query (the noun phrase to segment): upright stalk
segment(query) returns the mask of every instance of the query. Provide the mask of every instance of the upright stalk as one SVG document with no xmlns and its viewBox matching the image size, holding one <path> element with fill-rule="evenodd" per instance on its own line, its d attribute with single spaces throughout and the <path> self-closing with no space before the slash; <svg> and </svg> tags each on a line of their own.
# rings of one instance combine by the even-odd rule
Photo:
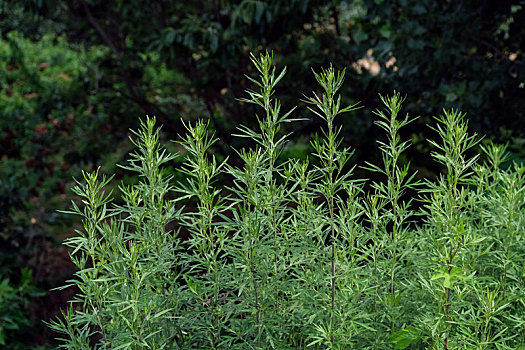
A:
<svg viewBox="0 0 525 350">
<path fill-rule="evenodd" d="M 451 301 L 455 284 L 466 277 L 464 270 L 467 266 L 456 266 L 456 260 L 464 245 L 465 229 L 465 210 L 467 206 L 467 192 L 463 186 L 468 183 L 469 170 L 479 157 L 466 158 L 466 152 L 477 144 L 476 135 L 469 136 L 467 132 L 467 124 L 464 120 L 465 115 L 451 109 L 435 119 L 439 122 L 435 129 L 441 137 L 442 143 L 430 141 L 439 151 L 432 152 L 433 157 L 448 169 L 445 177 L 441 176 L 436 184 L 428 182 L 432 196 L 428 205 L 428 212 L 430 223 L 443 237 L 433 237 L 434 251 L 437 255 L 438 265 L 431 280 L 443 279 L 440 291 L 439 304 L 443 319 L 449 324 L 443 338 L 443 347 L 448 350 L 450 336 L 454 328 L 454 318 L 452 314 Z"/>
<path fill-rule="evenodd" d="M 387 227 L 391 227 L 386 248 L 388 253 L 387 264 L 389 284 L 388 288 L 389 294 L 388 302 L 390 322 L 390 332 L 394 332 L 397 318 L 398 292 L 396 285 L 396 273 L 399 268 L 399 249 L 405 249 L 400 246 L 405 238 L 404 235 L 407 231 L 405 224 L 410 215 L 407 208 L 410 203 L 400 202 L 407 189 L 412 188 L 416 185 L 414 180 L 415 173 L 409 176 L 408 173 L 409 163 L 404 166 L 400 165 L 400 157 L 409 146 L 409 141 L 401 141 L 399 130 L 413 121 L 407 114 L 403 119 L 399 118 L 399 113 L 404 100 L 399 93 L 395 93 L 391 96 L 380 96 L 387 112 L 378 109 L 375 113 L 379 119 L 374 123 L 386 132 L 387 142 L 378 141 L 382 156 L 383 166 L 381 167 L 368 163 L 366 168 L 374 172 L 386 175 L 386 186 L 382 183 L 373 183 L 372 188 L 374 189 L 375 203 L 381 202 L 381 225 L 387 232 Z M 368 215 L 372 217 L 377 216 L 373 212 Z M 378 210 L 378 208 L 371 207 L 371 209 Z"/>
<path fill-rule="evenodd" d="M 212 223 L 225 209 L 224 200 L 212 183 L 222 173 L 225 162 L 218 163 L 214 156 L 207 155 L 216 140 L 208 135 L 208 124 L 200 121 L 194 124 L 186 124 L 187 134 L 180 143 L 188 153 L 187 159 L 181 170 L 186 176 L 186 181 L 181 184 L 177 191 L 183 195 L 180 199 L 187 198 L 197 198 L 197 212 L 186 213 L 184 222 L 192 234 L 190 245 L 193 251 L 187 258 L 188 265 L 192 265 L 194 278 L 204 287 L 200 289 L 195 288 L 192 295 L 196 295 L 198 299 L 196 303 L 207 305 L 197 316 L 201 322 L 199 326 L 202 333 L 208 334 L 209 346 L 214 349 L 218 347 L 221 339 L 222 328 L 227 320 L 224 316 L 219 299 L 219 290 L 226 287 L 219 284 L 223 281 L 221 277 L 222 263 L 219 259 L 224 243 L 224 234 L 218 226 Z M 196 305 L 193 309 L 200 309 Z"/>
<path fill-rule="evenodd" d="M 256 215 L 260 225 L 253 230 L 259 235 L 269 231 L 273 247 L 273 262 L 272 271 L 263 272 L 264 287 L 258 279 L 256 268 L 253 264 L 250 269 L 253 280 L 253 286 L 256 309 L 255 318 L 257 326 L 257 346 L 260 345 L 261 331 L 261 288 L 266 288 L 273 295 L 267 299 L 273 301 L 273 309 L 278 314 L 281 309 L 282 295 L 279 283 L 284 273 L 285 264 L 280 262 L 284 246 L 279 242 L 288 243 L 281 240 L 279 233 L 279 228 L 286 216 L 286 208 L 283 204 L 286 200 L 287 196 L 285 188 L 286 184 L 278 184 L 278 176 L 282 175 L 283 170 L 282 165 L 277 165 L 277 160 L 285 144 L 287 135 L 279 136 L 282 124 L 295 120 L 289 117 L 293 109 L 282 115 L 280 101 L 273 97 L 276 85 L 286 73 L 286 68 L 276 75 L 276 69 L 273 65 L 273 53 L 266 52 L 258 57 L 252 55 L 251 61 L 259 73 L 259 80 L 249 77 L 248 78 L 259 87 L 258 91 L 252 90 L 245 90 L 250 97 L 239 100 L 259 106 L 265 111 L 262 118 L 256 115 L 260 131 L 256 132 L 246 127 L 239 127 L 240 132 L 239 136 L 251 139 L 258 146 L 252 151 L 244 154 L 245 158 L 245 168 L 250 161 L 254 171 L 251 176 L 254 181 L 252 197 L 257 198 L 257 207 L 253 208 L 253 213 L 247 210 L 246 215 Z M 250 256 L 252 262 L 256 253 L 252 245 Z"/>
<path fill-rule="evenodd" d="M 327 69 L 322 69 L 321 73 L 312 72 L 324 91 L 320 98 L 315 92 L 313 97 L 309 97 L 304 101 L 314 106 L 308 109 L 323 119 L 327 124 L 327 129 L 324 133 L 325 137 L 322 141 L 316 137 L 312 144 L 316 152 L 315 156 L 319 159 L 322 165 L 320 169 L 322 179 L 319 188 L 319 192 L 326 199 L 328 206 L 330 229 L 329 235 L 331 247 L 330 268 L 330 285 L 331 289 L 330 312 L 330 343 L 335 344 L 334 332 L 336 328 L 335 316 L 336 302 L 336 244 L 337 234 L 335 224 L 336 215 L 335 204 L 338 194 L 344 187 L 351 172 L 343 173 L 344 168 L 352 154 L 348 149 L 337 149 L 341 142 L 339 135 L 342 127 L 335 128 L 334 121 L 337 115 L 354 110 L 356 105 L 340 108 L 341 97 L 336 95 L 344 80 L 345 70 L 338 72 L 331 67 Z"/>
</svg>

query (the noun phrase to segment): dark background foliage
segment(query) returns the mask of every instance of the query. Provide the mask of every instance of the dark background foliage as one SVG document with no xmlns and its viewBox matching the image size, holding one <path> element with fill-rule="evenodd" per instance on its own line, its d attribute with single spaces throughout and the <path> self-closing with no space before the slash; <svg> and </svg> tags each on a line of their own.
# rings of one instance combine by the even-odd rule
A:
<svg viewBox="0 0 525 350">
<path fill-rule="evenodd" d="M 471 129 L 499 142 L 510 142 L 514 159 L 522 159 L 525 127 L 525 89 L 519 87 L 525 80 L 525 1 L 424 1 L 406 0 L 260 1 L 66 0 L 5 0 L 0 3 L 0 115 L 0 281 L 12 289 L 0 289 L 0 340 L 21 347 L 48 343 L 50 336 L 39 321 L 55 315 L 72 293 L 51 292 L 42 297 L 42 291 L 62 284 L 71 273 L 67 251 L 58 245 L 65 236 L 72 234 L 76 224 L 55 211 L 68 207 L 73 176 L 79 177 L 80 171 L 102 165 L 106 171 L 117 171 L 120 179 L 135 181 L 113 165 L 125 159 L 130 146 L 127 140 L 128 128 L 136 128 L 140 117 L 153 114 L 163 126 L 165 140 L 175 139 L 182 131 L 181 119 L 209 118 L 220 142 L 216 145 L 219 156 L 227 156 L 231 146 L 243 146 L 232 135 L 237 124 L 256 126 L 253 107 L 236 101 L 251 84 L 244 74 L 253 74 L 248 53 L 273 50 L 278 67 L 287 66 L 288 73 L 277 91 L 286 110 L 299 103 L 297 116 L 310 117 L 300 100 L 314 85 L 313 70 L 331 64 L 339 68 L 348 67 L 343 94 L 346 103 L 360 101 L 364 107 L 345 120 L 343 127 L 346 143 L 356 149 L 356 162 L 376 161 L 376 133 L 371 111 L 380 105 L 378 93 L 387 94 L 396 89 L 406 96 L 405 111 L 420 117 L 407 132 L 415 145 L 408 154 L 421 176 L 432 176 L 436 171 L 424 139 L 434 136 L 426 125 L 444 108 L 455 107 L 467 113 Z M 310 150 L 307 140 L 319 120 L 313 119 L 292 125 L 293 139 L 285 151 L 286 156 L 306 157 Z M 17 303 L 16 327 L 6 327 L 4 303 Z M 38 336 L 21 337 L 38 328 Z M 31 276 L 21 271 L 25 266 L 33 271 Z"/>
</svg>

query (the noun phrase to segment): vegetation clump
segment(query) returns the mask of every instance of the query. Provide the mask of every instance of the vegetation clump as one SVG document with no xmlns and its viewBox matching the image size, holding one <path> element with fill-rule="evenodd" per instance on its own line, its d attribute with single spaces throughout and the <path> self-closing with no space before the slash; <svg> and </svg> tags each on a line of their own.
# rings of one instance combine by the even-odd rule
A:
<svg viewBox="0 0 525 350">
<path fill-rule="evenodd" d="M 294 122 L 293 111 L 283 112 L 274 88 L 286 72 L 277 72 L 268 53 L 252 58 L 260 79 L 249 78 L 255 86 L 242 101 L 260 106 L 257 131 L 241 126 L 238 135 L 252 141 L 253 147 L 236 150 L 237 166 L 213 156 L 214 138 L 204 121 L 186 124 L 187 134 L 177 141 L 183 151 L 181 155 L 173 154 L 161 147 L 154 119 L 146 118 L 132 140 L 137 149 L 125 168 L 140 175 L 140 183 L 120 187 L 123 205 L 112 204 L 111 196 L 103 188 L 112 180 L 96 172 L 86 173 L 74 190 L 84 205 L 73 203 L 72 213 L 82 216 L 83 229 L 65 243 L 74 249 L 71 257 L 79 271 L 70 283 L 80 290 L 62 318 L 51 323 L 51 328 L 63 334 L 62 348 L 161 349 L 197 348 L 202 349 L 350 349 L 417 349 L 489 348 L 514 349 L 525 347 L 524 265 L 525 253 L 523 245 L 525 166 L 506 163 L 505 146 L 482 145 L 484 161 L 472 153 L 480 138 L 468 134 L 465 114 L 449 109 L 436 118 L 437 141 L 430 141 L 433 157 L 444 171 L 436 180 L 418 180 L 402 156 L 411 143 L 401 138 L 400 130 L 414 120 L 401 114 L 403 99 L 398 93 L 381 97 L 385 108 L 376 112 L 376 123 L 387 135 L 379 144 L 382 157 L 380 164 L 367 163 L 362 166 L 378 174 L 376 182 L 353 177 L 352 150 L 341 147 L 341 119 L 358 106 L 344 106 L 338 93 L 345 75 L 331 67 L 314 74 L 322 90 L 304 99 L 312 112 L 324 121 L 322 132 L 311 141 L 314 151 L 306 160 L 282 159 L 288 135 L 282 132 L 286 123 Z M 162 169 L 177 156 L 184 156 L 183 180 L 176 182 Z M 422 194 L 410 199 L 414 190 Z"/>
</svg>

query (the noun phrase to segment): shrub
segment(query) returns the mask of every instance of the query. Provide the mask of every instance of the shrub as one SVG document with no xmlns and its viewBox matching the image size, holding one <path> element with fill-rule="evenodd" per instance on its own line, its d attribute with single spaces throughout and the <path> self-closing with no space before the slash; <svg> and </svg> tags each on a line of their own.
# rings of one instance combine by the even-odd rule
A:
<svg viewBox="0 0 525 350">
<path fill-rule="evenodd" d="M 79 269 L 71 283 L 81 290 L 62 317 L 49 325 L 64 335 L 62 348 L 77 349 L 89 347 L 118 349 L 237 348 L 241 349 L 342 348 L 509 348 L 524 348 L 524 258 L 523 241 L 525 166 L 505 163 L 505 147 L 490 145 L 481 148 L 487 160 L 481 161 L 472 153 L 480 138 L 468 134 L 465 115 L 453 110 L 443 112 L 433 127 L 440 141 L 430 141 L 433 158 L 442 165 L 444 173 L 434 181 L 417 179 L 402 155 L 411 143 L 401 139 L 399 131 L 413 120 L 400 114 L 403 100 L 398 93 L 381 97 L 385 108 L 376 112 L 378 125 L 386 134 L 386 140 L 379 143 L 383 163 L 364 165 L 384 178 L 383 183 L 353 179 L 352 150 L 341 148 L 341 116 L 358 106 L 342 106 L 337 94 L 345 75 L 331 67 L 314 74 L 322 89 L 305 99 L 313 113 L 324 120 L 325 128 L 312 141 L 314 152 L 307 160 L 281 159 L 288 135 L 281 134 L 283 124 L 293 122 L 292 111 L 283 114 L 273 89 L 286 72 L 277 73 L 269 53 L 251 59 L 260 74 L 259 79 L 248 78 L 257 86 L 243 101 L 261 106 L 257 131 L 240 126 L 238 136 L 250 139 L 254 147 L 235 151 L 240 166 L 217 160 L 213 154 L 215 138 L 208 133 L 206 121 L 186 125 L 187 133 L 178 142 L 183 152 L 177 156 L 161 148 L 154 119 L 146 118 L 133 141 L 137 150 L 124 168 L 136 172 L 142 180 L 133 186 L 121 186 L 123 205 L 111 205 L 111 194 L 103 192 L 110 179 L 96 172 L 86 173 L 74 190 L 84 205 L 74 202 L 71 213 L 82 216 L 84 228 L 65 243 L 74 249 L 71 258 Z M 185 157 L 184 180 L 174 184 L 162 167 L 178 156 Z M 406 191 L 415 189 L 422 194 L 417 198 L 409 198 Z M 189 239 L 182 239 L 182 232 L 188 232 Z M 219 187 L 221 177 L 227 185 Z"/>
<path fill-rule="evenodd" d="M 90 94 L 93 63 L 101 50 L 94 47 L 87 51 L 79 46 L 69 45 L 63 36 L 45 35 L 35 42 L 25 38 L 18 32 L 12 31 L 3 35 L 0 42 L 0 140 L 0 281 L 3 285 L 4 301 L 8 307 L 1 307 L 9 321 L 0 326 L 10 350 L 16 346 L 11 340 L 15 339 L 33 348 L 46 338 L 46 328 L 40 322 L 39 317 L 48 318 L 58 312 L 58 306 L 44 299 L 42 293 L 23 292 L 17 282 L 31 275 L 21 272 L 26 265 L 32 272 L 31 277 L 40 290 L 46 290 L 64 283 L 63 277 L 72 273 L 71 264 L 60 264 L 60 249 L 56 249 L 56 241 L 61 240 L 64 226 L 72 227 L 71 217 L 58 214 L 56 210 L 68 202 L 66 190 L 71 183 L 71 176 L 80 172 L 80 167 L 90 167 L 100 159 L 103 149 L 106 154 L 108 138 L 104 136 L 107 116 L 101 109 L 99 102 Z"/>
<path fill-rule="evenodd" d="M 3 271 L 7 266 L 22 264 L 32 252 L 28 252 L 37 238 L 59 234 L 57 227 L 64 223 L 64 218 L 56 215 L 55 209 L 62 207 L 65 200 L 66 188 L 72 175 L 81 172 L 75 168 L 82 166 L 90 166 L 98 161 L 103 149 L 107 149 L 107 139 L 84 135 L 103 135 L 106 116 L 96 110 L 98 102 L 86 94 L 84 90 L 92 88 L 89 83 L 91 62 L 100 52 L 94 48 L 87 52 L 78 47 L 70 47 L 63 37 L 47 35 L 37 42 L 33 42 L 16 32 L 9 32 L 0 41 L 0 79 L 3 83 L 0 89 L 0 154 L 3 160 L 0 169 L 0 258 Z M 13 251 L 18 253 L 15 257 Z"/>
</svg>

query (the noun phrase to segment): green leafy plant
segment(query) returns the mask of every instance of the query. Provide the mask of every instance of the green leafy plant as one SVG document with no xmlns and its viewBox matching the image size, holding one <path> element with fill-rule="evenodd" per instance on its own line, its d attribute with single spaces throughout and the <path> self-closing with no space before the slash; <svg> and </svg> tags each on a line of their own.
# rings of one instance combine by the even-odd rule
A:
<svg viewBox="0 0 525 350">
<path fill-rule="evenodd" d="M 341 125 L 344 113 L 354 110 L 357 105 L 343 106 L 337 94 L 343 83 L 345 72 L 330 67 L 314 74 L 323 91 L 305 99 L 313 113 L 327 124 L 312 142 L 313 154 L 305 160 L 282 158 L 288 137 L 283 126 L 300 118 L 291 117 L 294 110 L 282 114 L 280 101 L 275 97 L 275 88 L 286 72 L 277 73 L 271 53 L 251 57 L 259 77 L 247 77 L 258 89 L 247 91 L 248 96 L 240 101 L 257 105 L 262 112 L 256 115 L 258 130 L 241 125 L 238 136 L 251 140 L 251 146 L 235 151 L 236 162 L 214 156 L 217 140 L 203 120 L 185 124 L 187 133 L 178 140 L 180 156 L 161 148 L 154 118 L 147 118 L 131 140 L 138 149 L 124 168 L 139 175 L 139 183 L 120 187 L 123 205 L 111 204 L 111 195 L 103 191 L 111 180 L 97 171 L 85 174 L 74 190 L 83 203 L 73 202 L 71 213 L 81 216 L 84 227 L 65 243 L 74 249 L 70 257 L 79 269 L 71 283 L 80 290 L 62 317 L 50 323 L 51 328 L 64 334 L 61 347 L 71 349 L 97 348 L 166 349 L 193 348 L 218 349 L 329 349 L 366 348 L 382 349 L 523 348 L 524 303 L 523 298 L 525 252 L 522 247 L 525 197 L 525 167 L 518 164 L 507 167 L 504 147 L 489 144 L 481 147 L 487 160 L 482 163 L 474 151 L 479 137 L 469 134 L 465 115 L 455 110 L 445 110 L 433 127 L 440 141 L 430 141 L 433 156 L 445 173 L 435 180 L 417 181 L 404 154 L 411 143 L 402 140 L 400 130 L 413 120 L 407 115 L 399 116 L 404 100 L 399 93 L 381 97 L 385 108 L 376 112 L 376 124 L 387 137 L 378 141 L 383 163 L 363 165 L 379 175 L 374 182 L 353 177 L 352 150 L 341 147 Z M 176 182 L 164 169 L 177 157 L 183 157 L 182 180 Z M 410 197 L 410 189 L 423 193 L 418 197 Z"/>
</svg>

